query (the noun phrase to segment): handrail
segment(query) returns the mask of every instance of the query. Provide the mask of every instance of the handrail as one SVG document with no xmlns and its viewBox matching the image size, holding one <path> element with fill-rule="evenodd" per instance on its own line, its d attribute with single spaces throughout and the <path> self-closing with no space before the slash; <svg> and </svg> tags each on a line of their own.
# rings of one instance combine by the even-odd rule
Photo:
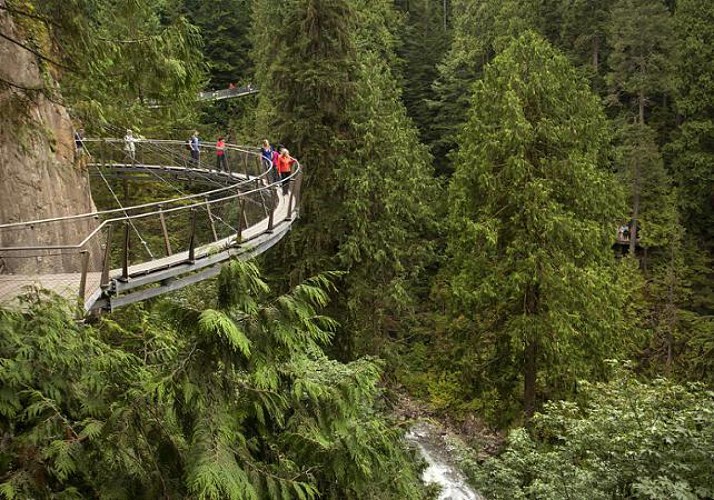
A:
<svg viewBox="0 0 714 500">
<path fill-rule="evenodd" d="M 229 196 L 192 204 L 144 213 L 130 215 L 104 220 L 87 236 L 78 244 L 74 245 L 57 245 L 37 246 L 15 247 L 0 247 L 1 251 L 30 251 L 53 250 L 63 250 L 80 249 L 84 247 L 89 241 L 95 235 L 108 224 L 115 222 L 140 219 L 161 214 L 166 214 L 184 210 L 190 209 L 239 198 L 246 197 L 251 194 L 268 190 L 268 188 L 276 187 L 281 182 L 279 181 L 272 184 L 256 189 L 239 193 Z M 299 166 L 287 179 L 292 179 L 297 176 L 301 169 Z M 123 210 L 128 211 L 129 207 Z"/>
<path fill-rule="evenodd" d="M 195 194 L 126 207 L 121 208 L 90 212 L 67 216 L 11 223 L 0 224 L 0 230 L 18 227 L 34 226 L 47 223 L 96 218 L 102 215 L 106 215 L 119 212 L 123 212 L 183 201 L 214 194 L 229 190 L 234 189 L 257 179 L 262 179 L 268 176 L 274 167 L 271 160 L 269 169 L 259 175 L 252 178 L 244 179 L 235 184 Z M 245 149 L 241 146 L 227 144 L 226 147 L 231 147 L 231 151 L 237 151 L 256 155 L 257 159 L 261 159 L 257 148 L 253 150 Z M 164 140 L 142 139 L 141 142 L 153 143 L 152 142 L 180 145 L 186 144 L 182 141 L 174 140 Z M 84 142 L 93 142 L 124 143 L 122 139 L 83 139 Z M 299 170 L 301 164 L 295 160 Z M 277 182 L 273 182 L 267 186 L 273 186 Z M 205 170 L 203 169 L 188 169 L 191 170 Z M 169 168 L 176 168 L 173 166 L 166 166 Z M 211 146 L 205 146 L 209 150 Z"/>
</svg>

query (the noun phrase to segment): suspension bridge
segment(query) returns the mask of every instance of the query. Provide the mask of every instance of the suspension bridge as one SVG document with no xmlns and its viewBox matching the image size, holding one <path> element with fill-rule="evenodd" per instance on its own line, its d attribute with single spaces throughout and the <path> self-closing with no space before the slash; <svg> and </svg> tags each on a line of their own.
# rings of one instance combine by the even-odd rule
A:
<svg viewBox="0 0 714 500">
<path fill-rule="evenodd" d="M 182 288 L 217 275 L 222 265 L 232 258 L 249 259 L 266 251 L 284 237 L 298 216 L 303 169 L 297 160 L 285 187 L 277 180 L 273 166 L 263 160 L 258 149 L 226 144 L 226 164 L 224 170 L 215 170 L 216 152 L 212 146 L 203 145 L 199 161 L 190 157 L 183 141 L 157 140 L 138 140 L 132 152 L 122 139 L 84 139 L 86 155 L 81 161 L 90 174 L 96 201 L 101 199 L 113 208 L 83 214 L 0 225 L 0 305 L 14 304 L 30 288 L 49 290 L 75 302 L 85 311 L 107 311 Z"/>
</svg>

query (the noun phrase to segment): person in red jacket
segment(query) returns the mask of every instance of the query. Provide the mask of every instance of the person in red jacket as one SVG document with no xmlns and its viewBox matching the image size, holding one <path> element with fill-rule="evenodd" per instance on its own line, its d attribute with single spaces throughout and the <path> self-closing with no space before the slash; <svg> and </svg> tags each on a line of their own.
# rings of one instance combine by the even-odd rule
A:
<svg viewBox="0 0 714 500">
<path fill-rule="evenodd" d="M 288 191 L 288 182 L 287 180 L 290 176 L 292 172 L 292 166 L 294 162 L 294 159 L 290 157 L 289 152 L 286 148 L 282 148 L 277 161 L 277 169 L 281 180 L 284 196 Z"/>
<path fill-rule="evenodd" d="M 220 136 L 217 141 L 216 146 L 216 171 L 228 171 L 227 161 L 226 154 L 226 147 L 224 137 Z"/>
</svg>

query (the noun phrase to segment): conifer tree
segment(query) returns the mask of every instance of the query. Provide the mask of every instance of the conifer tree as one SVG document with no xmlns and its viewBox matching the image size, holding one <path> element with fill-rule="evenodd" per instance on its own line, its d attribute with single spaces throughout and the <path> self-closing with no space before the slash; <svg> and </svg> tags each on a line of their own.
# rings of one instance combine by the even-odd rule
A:
<svg viewBox="0 0 714 500">
<path fill-rule="evenodd" d="M 614 0 L 564 0 L 562 4 L 562 15 L 563 21 L 560 27 L 560 40 L 565 52 L 574 56 L 579 66 L 590 68 L 588 73 L 596 85 L 600 87 L 606 66 L 603 62 L 606 51 L 606 31 L 610 17 L 610 9 Z"/>
<path fill-rule="evenodd" d="M 203 51 L 208 68 L 209 78 L 208 84 L 213 88 L 225 88 L 231 83 L 248 82 L 252 74 L 252 63 L 250 59 L 251 42 L 248 34 L 250 29 L 252 0 L 218 0 L 211 2 L 202 2 L 195 0 L 184 0 L 184 8 L 188 17 L 195 25 L 201 29 L 201 36 L 204 42 Z"/>
<path fill-rule="evenodd" d="M 419 143 L 415 129 L 406 115 L 390 65 L 396 61 L 394 36 L 388 28 L 391 17 L 397 14 L 390 2 L 323 2 L 318 10 L 314 0 L 291 3 L 292 10 L 284 13 L 292 26 L 320 23 L 320 31 L 288 28 L 301 35 L 281 38 L 275 57 L 260 64 L 265 70 L 261 88 L 268 89 L 263 99 L 273 104 L 281 140 L 299 157 L 306 169 L 301 224 L 284 248 L 284 260 L 296 277 L 314 270 L 337 269 L 348 271 L 341 280 L 339 298 L 331 312 L 344 325 L 335 342 L 341 355 L 347 359 L 368 347 L 371 352 L 379 350 L 387 323 L 398 324 L 396 312 L 410 305 L 413 294 L 410 283 L 419 276 L 430 253 L 429 244 L 420 241 L 433 218 L 430 206 L 434 190 L 427 152 Z M 266 112 L 260 119 L 264 124 L 268 117 Z"/>
<path fill-rule="evenodd" d="M 6 498 L 68 497 L 73 498 L 195 498 L 200 499 L 319 498 L 421 498 L 421 488 L 413 462 L 402 441 L 402 433 L 374 409 L 379 392 L 380 366 L 365 358 L 346 365 L 327 359 L 323 351 L 335 322 L 319 314 L 327 300 L 328 276 L 315 277 L 283 295 L 273 296 L 253 264 L 233 262 L 219 276 L 217 294 L 201 294 L 201 300 L 163 301 L 151 313 L 136 307 L 103 322 L 96 328 L 74 322 L 71 309 L 60 302 L 28 300 L 23 313 L 0 310 L 0 357 L 0 429 L 4 435 L 0 455 L 0 495 Z"/>
<path fill-rule="evenodd" d="M 515 40 L 485 71 L 484 78 L 475 85 L 468 120 L 459 136 L 461 146 L 449 195 L 450 221 L 448 249 L 455 313 L 463 315 L 471 360 L 462 368 L 476 395 L 498 389 L 501 405 L 512 403 L 516 381 L 523 383 L 523 409 L 530 416 L 540 398 L 568 394 L 577 378 L 599 374 L 603 359 L 616 353 L 620 340 L 619 294 L 611 268 L 610 240 L 621 199 L 616 183 L 604 167 L 609 140 L 607 123 L 595 97 L 566 60 L 539 36 L 530 32 Z"/>
<path fill-rule="evenodd" d="M 177 120 L 189 118 L 203 76 L 198 31 L 182 16 L 177 14 L 175 4 L 161 0 L 141 2 L 122 0 L 107 2 L 96 0 L 81 0 L 66 2 L 56 0 L 21 2 L 10 0 L 7 7 L 15 18 L 22 20 L 41 59 L 48 69 L 47 92 L 68 103 L 75 117 L 85 121 L 86 125 L 99 123 L 137 128 L 143 125 L 163 127 L 167 117 Z M 149 100 L 166 106 L 158 110 L 147 108 Z M 61 81 L 61 87 L 54 84 L 55 79 Z"/>
<path fill-rule="evenodd" d="M 711 254 L 714 237 L 714 207 L 712 195 L 714 191 L 714 115 L 714 4 L 703 0 L 683 0 L 678 3 L 674 19 L 676 37 L 678 41 L 675 77 L 677 109 L 684 121 L 677 132 L 676 138 L 670 146 L 673 175 L 679 188 L 680 202 L 683 220 L 689 232 L 697 236 L 704 245 L 708 245 Z"/>
<path fill-rule="evenodd" d="M 608 42 L 611 46 L 610 63 L 611 71 L 608 77 L 615 101 L 630 109 L 633 103 L 635 111 L 624 116 L 626 123 L 634 122 L 636 126 L 626 126 L 621 129 L 624 147 L 630 152 L 622 157 L 624 161 L 620 165 L 621 171 L 627 180 L 631 198 L 631 219 L 642 224 L 643 232 L 645 224 L 649 225 L 641 206 L 647 203 L 643 198 L 649 198 L 649 205 L 654 208 L 654 213 L 671 213 L 676 208 L 665 208 L 671 200 L 669 182 L 663 170 L 662 161 L 654 136 L 647 128 L 646 109 L 655 96 L 670 91 L 672 78 L 671 63 L 672 38 L 671 16 L 663 3 L 646 0 L 618 0 L 611 11 Z M 631 224 L 630 253 L 634 254 L 638 238 L 636 224 Z M 672 217 L 659 229 L 661 233 L 672 232 Z M 655 222 L 651 229 L 653 233 L 657 231 Z"/>
<path fill-rule="evenodd" d="M 451 45 L 439 69 L 439 78 L 433 83 L 438 98 L 434 104 L 437 113 L 433 124 L 435 143 L 432 147 L 437 173 L 448 173 L 452 170 L 447 159 L 448 153 L 456 147 L 456 132 L 465 120 L 465 113 L 469 103 L 471 86 L 480 76 L 485 65 L 516 36 L 528 29 L 539 30 L 542 24 L 540 7 L 537 2 L 530 0 L 510 0 L 506 1 L 494 0 L 455 0 L 453 4 L 453 20 L 454 26 Z"/>
<path fill-rule="evenodd" d="M 711 349 L 714 307 L 714 293 L 712 267 L 714 260 L 714 197 L 714 104 L 714 66 L 712 62 L 714 37 L 714 5 L 707 1 L 684 0 L 678 3 L 674 18 L 674 24 L 677 43 L 675 81 L 675 103 L 682 122 L 675 132 L 673 141 L 667 145 L 667 156 L 671 166 L 670 170 L 677 189 L 678 205 L 681 224 L 676 233 L 679 237 L 674 243 L 675 251 L 666 256 L 678 265 L 668 268 L 659 290 L 670 291 L 672 282 L 677 285 L 670 294 L 664 296 L 665 310 L 675 312 L 674 321 L 665 322 L 665 326 L 674 324 L 683 335 L 674 338 L 675 368 L 695 380 L 712 380 L 708 375 L 714 362 Z"/>
<path fill-rule="evenodd" d="M 436 109 L 433 103 L 436 98 L 432 84 L 438 75 L 437 67 L 443 58 L 449 43 L 449 32 L 444 22 L 444 6 L 442 0 L 419 0 L 409 2 L 403 6 L 405 18 L 404 26 L 400 31 L 401 44 L 398 53 L 403 60 L 402 77 L 404 90 L 402 97 L 409 115 L 415 122 L 423 142 L 431 147 L 437 138 L 432 127 Z"/>
</svg>

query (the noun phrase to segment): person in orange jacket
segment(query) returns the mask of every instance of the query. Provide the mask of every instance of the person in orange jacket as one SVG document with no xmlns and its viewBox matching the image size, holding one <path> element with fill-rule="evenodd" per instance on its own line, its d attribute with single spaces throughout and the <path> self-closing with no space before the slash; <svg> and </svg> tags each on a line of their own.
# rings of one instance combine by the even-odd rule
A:
<svg viewBox="0 0 714 500">
<path fill-rule="evenodd" d="M 288 179 L 292 172 L 292 166 L 295 161 L 294 159 L 290 157 L 289 152 L 286 148 L 282 148 L 279 156 L 277 160 L 277 169 L 281 180 L 284 196 L 288 191 Z"/>
</svg>

